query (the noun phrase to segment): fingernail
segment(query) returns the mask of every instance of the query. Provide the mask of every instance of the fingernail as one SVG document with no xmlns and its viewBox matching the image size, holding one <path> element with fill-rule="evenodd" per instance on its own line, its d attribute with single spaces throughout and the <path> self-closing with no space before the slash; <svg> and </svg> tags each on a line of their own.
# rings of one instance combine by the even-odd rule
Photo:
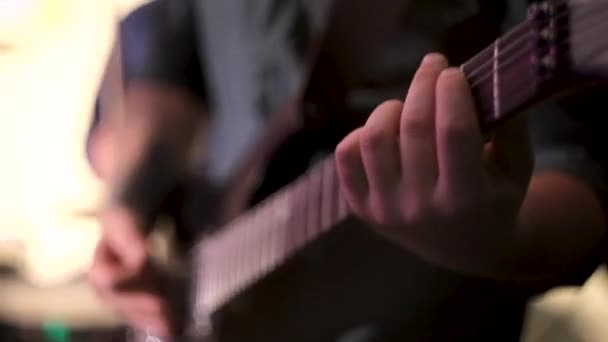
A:
<svg viewBox="0 0 608 342">
<path fill-rule="evenodd" d="M 440 53 L 428 53 L 430 54 L 426 54 L 422 62 L 426 64 L 427 63 L 442 63 L 446 62 L 446 59 L 444 55 Z"/>
<path fill-rule="evenodd" d="M 463 72 L 460 68 L 455 68 L 451 67 L 453 68 L 448 68 L 442 71 L 442 77 L 446 77 L 450 78 L 459 77 L 459 78 L 463 77 L 464 73 Z"/>
</svg>

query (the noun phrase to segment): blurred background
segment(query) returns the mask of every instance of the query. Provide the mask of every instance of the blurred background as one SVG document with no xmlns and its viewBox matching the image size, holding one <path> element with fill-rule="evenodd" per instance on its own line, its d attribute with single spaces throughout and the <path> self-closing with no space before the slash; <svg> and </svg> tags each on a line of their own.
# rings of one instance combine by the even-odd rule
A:
<svg viewBox="0 0 608 342">
<path fill-rule="evenodd" d="M 84 143 L 91 123 L 93 103 L 110 50 L 119 18 L 145 1 L 137 0 L 0 0 L 0 190 L 0 324 L 35 331 L 65 329 L 103 331 L 119 331 L 122 323 L 98 302 L 83 278 L 99 234 L 95 221 L 85 213 L 95 208 L 103 194 L 103 189 L 94 176 L 87 162 Z M 529 306 L 524 342 L 555 341 L 608 341 L 608 276 L 603 268 L 598 270 L 583 288 L 566 288 L 553 290 Z M 110 341 L 108 335 L 99 340 Z"/>
</svg>

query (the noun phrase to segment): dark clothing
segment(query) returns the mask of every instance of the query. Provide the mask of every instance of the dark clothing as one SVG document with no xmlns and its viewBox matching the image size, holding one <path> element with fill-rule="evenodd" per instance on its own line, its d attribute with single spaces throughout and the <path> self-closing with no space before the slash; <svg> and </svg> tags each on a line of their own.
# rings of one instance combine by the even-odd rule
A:
<svg viewBox="0 0 608 342">
<path fill-rule="evenodd" d="M 148 79 L 172 84 L 190 91 L 209 103 L 213 120 L 237 123 L 216 125 L 218 139 L 210 141 L 217 149 L 217 165 L 222 165 L 211 178 L 219 179 L 244 152 L 243 147 L 252 143 L 266 118 L 250 116 L 273 111 L 297 88 L 297 82 L 283 80 L 302 76 L 302 62 L 276 62 L 287 67 L 274 70 L 270 78 L 266 72 L 249 73 L 238 64 L 243 59 L 233 54 L 263 54 L 254 47 L 256 43 L 268 43 L 259 32 L 251 35 L 250 47 L 232 45 L 237 52 L 230 53 L 230 45 L 243 41 L 244 31 L 230 31 L 231 20 L 224 18 L 225 26 L 231 33 L 222 38 L 228 46 L 209 41 L 212 32 L 202 32 L 200 21 L 215 14 L 206 13 L 190 1 L 165 1 L 159 0 L 139 8 L 124 21 L 121 28 L 126 81 Z M 412 277 L 413 285 L 407 287 L 412 305 L 402 308 L 403 314 L 396 314 L 393 322 L 370 322 L 374 335 L 344 341 L 434 340 L 441 341 L 516 341 L 520 334 L 526 302 L 535 291 L 518 289 L 480 279 L 466 277 L 425 265 L 411 256 L 413 268 L 426 275 Z M 403 31 L 386 52 L 382 65 L 369 75 L 370 83 L 386 85 L 371 92 L 366 89 L 350 89 L 354 95 L 361 94 L 352 106 L 359 111 L 367 111 L 385 99 L 403 95 L 422 55 L 431 51 L 443 51 L 454 63 L 461 63 L 492 41 L 509 22 L 509 18 L 523 18 L 523 1 L 426 0 L 413 2 L 404 18 Z M 606 92 L 602 89 L 582 95 L 594 99 L 581 105 L 581 96 L 530 109 L 530 121 L 533 132 L 537 170 L 560 170 L 579 176 L 604 195 L 606 155 L 601 149 L 606 136 L 601 130 L 603 125 L 593 125 L 602 102 L 596 101 Z M 237 12 L 249 11 L 252 16 L 266 14 L 270 21 L 299 17 L 298 11 L 306 11 L 294 5 L 293 12 L 285 11 L 281 17 L 272 15 L 288 5 L 280 5 L 269 0 L 260 2 L 269 9 L 233 8 Z M 599 262 L 595 258 L 563 280 L 564 284 L 581 285 Z M 242 103 L 256 109 L 243 112 L 227 104 L 231 96 L 238 95 L 240 90 L 250 102 Z M 233 59 L 235 69 L 243 74 L 227 73 L 225 77 L 236 79 L 219 81 L 218 70 L 231 64 L 221 59 Z M 291 51 L 286 58 L 296 60 L 298 48 L 292 47 L 281 51 Z M 331 149 L 336 140 L 328 138 L 326 146 L 316 146 L 317 150 Z M 267 59 L 259 63 L 250 63 L 248 67 L 268 66 Z M 248 85 L 238 88 L 239 75 Z M 211 62 L 214 53 L 221 56 L 214 59 L 225 64 Z M 247 90 L 254 85 L 263 89 L 259 91 Z M 291 153 L 291 158 L 302 157 L 302 153 Z M 235 143 L 233 137 L 244 137 Z M 316 151 L 308 151 L 311 159 Z M 257 49 L 272 48 L 269 44 Z M 441 335 L 450 330 L 450 336 Z M 303 161 L 291 160 L 297 164 Z"/>
</svg>

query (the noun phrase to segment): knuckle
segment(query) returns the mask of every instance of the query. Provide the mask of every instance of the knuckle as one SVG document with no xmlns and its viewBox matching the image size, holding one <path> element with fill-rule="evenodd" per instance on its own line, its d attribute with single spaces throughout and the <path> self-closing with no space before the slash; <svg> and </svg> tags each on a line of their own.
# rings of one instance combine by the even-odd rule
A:
<svg viewBox="0 0 608 342">
<path fill-rule="evenodd" d="M 349 145 L 343 141 L 339 143 L 336 147 L 334 154 L 335 160 L 338 168 L 340 172 L 344 167 L 347 167 L 350 162 L 350 157 L 353 152 L 352 145 Z"/>
<path fill-rule="evenodd" d="M 98 292 L 104 289 L 112 287 L 113 281 L 111 275 L 104 271 L 98 268 L 91 268 L 87 275 L 87 280 L 90 285 Z"/>
<path fill-rule="evenodd" d="M 438 207 L 442 218 L 453 221 L 466 217 L 475 217 L 474 213 L 481 210 L 481 202 L 478 198 L 478 196 L 470 195 L 465 196 L 445 196 L 439 202 Z"/>
<path fill-rule="evenodd" d="M 382 142 L 383 138 L 382 132 L 377 126 L 367 124 L 361 132 L 360 143 L 362 151 L 366 151 L 373 150 Z"/>
<path fill-rule="evenodd" d="M 373 222 L 375 220 L 371 209 L 369 209 L 365 202 L 366 201 L 354 200 L 355 201 L 347 200 L 348 204 L 351 211 L 354 215 L 365 220 L 370 220 L 370 218 Z"/>
<path fill-rule="evenodd" d="M 342 168 L 349 167 L 356 155 L 359 153 L 358 149 L 360 137 L 361 128 L 357 128 L 359 129 L 354 130 L 337 145 L 334 152 L 334 156 L 337 166 Z"/>
<path fill-rule="evenodd" d="M 390 201 L 384 197 L 374 196 L 370 202 L 369 206 L 370 210 L 371 218 L 375 224 L 382 225 L 393 225 L 399 222 L 399 217 L 398 212 L 394 208 Z"/>
<path fill-rule="evenodd" d="M 432 213 L 431 207 L 428 201 L 422 196 L 415 194 L 417 195 L 413 195 L 405 196 L 402 203 L 401 208 L 401 217 L 403 221 L 407 224 L 418 224 L 429 219 Z"/>
<path fill-rule="evenodd" d="M 145 309 L 148 313 L 153 314 L 158 316 L 162 316 L 166 309 L 166 306 L 164 302 L 160 297 L 156 296 L 150 296 L 145 304 Z"/>
<path fill-rule="evenodd" d="M 405 113 L 405 117 L 403 121 L 402 127 L 403 133 L 409 136 L 426 136 L 429 132 L 434 130 L 434 122 L 430 118 L 417 114 L 421 111 L 414 109 Z"/>
<path fill-rule="evenodd" d="M 132 263 L 131 267 L 133 271 L 132 272 L 136 274 L 140 274 L 146 271 L 147 267 L 150 266 L 151 259 L 146 250 L 144 249 L 133 249 L 133 256 Z"/>
<path fill-rule="evenodd" d="M 468 139 L 472 134 L 471 127 L 464 122 L 466 120 L 458 120 L 448 119 L 446 120 L 442 120 L 437 122 L 437 128 L 438 134 L 442 136 L 446 141 L 460 141 L 464 139 Z"/>
</svg>

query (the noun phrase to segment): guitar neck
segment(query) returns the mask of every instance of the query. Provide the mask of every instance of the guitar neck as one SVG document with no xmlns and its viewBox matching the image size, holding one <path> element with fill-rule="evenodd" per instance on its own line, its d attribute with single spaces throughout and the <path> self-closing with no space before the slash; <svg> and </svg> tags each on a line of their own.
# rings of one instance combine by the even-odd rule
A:
<svg viewBox="0 0 608 342">
<path fill-rule="evenodd" d="M 329 157 L 294 182 L 235 220 L 215 234 L 204 239 L 194 248 L 194 260 L 198 261 L 197 270 L 201 273 L 197 278 L 198 301 L 210 311 L 214 311 L 241 291 L 269 273 L 291 256 L 312 241 L 318 239 L 351 215 L 339 188 L 333 158 Z M 551 21 L 534 17 L 516 27 L 466 63 L 461 67 L 468 79 L 478 107 L 480 126 L 484 132 L 488 133 L 503 121 L 558 89 L 551 86 L 557 78 L 559 69 L 562 65 L 562 60 L 554 55 L 544 55 L 544 49 L 539 49 L 547 27 L 551 28 Z"/>
<path fill-rule="evenodd" d="M 253 209 L 242 215 L 214 235 L 204 239 L 195 247 L 195 260 L 202 263 L 196 268 L 205 273 L 198 279 L 202 288 L 207 308 L 213 309 L 220 306 L 238 292 L 270 272 L 288 258 L 312 241 L 317 239 L 349 216 L 348 206 L 339 189 L 335 165 L 331 157 L 322 161 L 290 185 L 279 191 Z"/>
</svg>

